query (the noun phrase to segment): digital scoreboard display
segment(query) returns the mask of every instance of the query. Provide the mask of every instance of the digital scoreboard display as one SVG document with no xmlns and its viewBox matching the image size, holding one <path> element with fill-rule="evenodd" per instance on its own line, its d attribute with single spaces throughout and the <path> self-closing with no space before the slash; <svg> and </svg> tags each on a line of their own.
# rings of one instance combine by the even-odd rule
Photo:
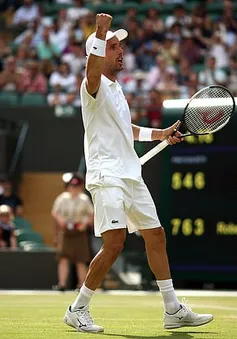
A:
<svg viewBox="0 0 237 339">
<path fill-rule="evenodd" d="M 186 138 L 182 144 L 168 147 L 156 156 L 161 157 L 160 172 L 161 187 L 160 192 L 160 204 L 158 210 L 163 225 L 166 231 L 168 252 L 173 276 L 188 281 L 218 282 L 225 281 L 230 282 L 237 281 L 237 140 L 236 136 L 237 126 L 237 116 L 234 115 L 228 125 L 215 134 L 196 137 L 192 136 Z M 180 117 L 182 110 L 178 112 L 167 112 L 164 116 L 163 125 L 167 127 L 175 122 Z"/>
</svg>

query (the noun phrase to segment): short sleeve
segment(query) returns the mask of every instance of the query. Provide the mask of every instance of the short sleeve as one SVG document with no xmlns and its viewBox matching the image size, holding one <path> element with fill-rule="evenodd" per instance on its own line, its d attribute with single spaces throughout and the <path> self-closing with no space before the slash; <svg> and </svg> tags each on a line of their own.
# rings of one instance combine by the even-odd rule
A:
<svg viewBox="0 0 237 339">
<path fill-rule="evenodd" d="M 52 207 L 52 212 L 57 213 L 59 213 L 61 208 L 62 202 L 63 200 L 62 195 L 59 195 L 55 200 Z"/>
<path fill-rule="evenodd" d="M 82 105 L 93 111 L 99 108 L 103 102 L 105 97 L 104 90 L 102 84 L 102 80 L 101 83 L 95 98 L 90 95 L 87 90 L 86 85 L 86 78 L 84 78 L 84 79 L 81 86 L 81 97 Z M 98 104 L 99 101 L 99 106 Z"/>
</svg>

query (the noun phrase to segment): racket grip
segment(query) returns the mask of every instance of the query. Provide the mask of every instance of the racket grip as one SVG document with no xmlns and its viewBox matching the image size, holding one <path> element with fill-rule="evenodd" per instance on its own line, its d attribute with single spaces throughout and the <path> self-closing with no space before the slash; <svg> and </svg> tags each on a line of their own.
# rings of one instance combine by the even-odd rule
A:
<svg viewBox="0 0 237 339">
<path fill-rule="evenodd" d="M 140 162 L 142 166 L 144 164 L 153 157 L 160 152 L 169 145 L 167 139 L 163 141 L 154 147 L 149 151 L 141 157 L 140 158 Z"/>
</svg>

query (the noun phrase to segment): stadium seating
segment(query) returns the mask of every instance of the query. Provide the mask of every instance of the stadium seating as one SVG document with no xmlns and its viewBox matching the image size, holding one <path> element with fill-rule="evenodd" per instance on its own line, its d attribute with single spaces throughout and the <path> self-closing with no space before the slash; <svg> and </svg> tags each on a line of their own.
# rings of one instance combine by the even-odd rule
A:
<svg viewBox="0 0 237 339">
<path fill-rule="evenodd" d="M 43 244 L 43 239 L 42 235 L 30 229 L 18 229 L 17 231 L 16 229 L 17 243 L 19 244 L 23 241 L 32 241 L 38 244 Z"/>
<path fill-rule="evenodd" d="M 43 94 L 39 93 L 24 93 L 22 97 L 21 98 L 21 104 L 27 106 L 38 106 L 42 105 L 42 106 L 47 104 L 46 98 Z"/>
<path fill-rule="evenodd" d="M 0 105 L 17 105 L 19 100 L 19 97 L 17 93 L 15 92 L 1 91 L 0 94 Z"/>
<path fill-rule="evenodd" d="M 27 220 L 23 218 L 17 217 L 15 217 L 14 220 L 15 228 L 18 229 L 22 230 L 23 229 L 32 230 L 32 226 L 30 222 Z"/>
</svg>

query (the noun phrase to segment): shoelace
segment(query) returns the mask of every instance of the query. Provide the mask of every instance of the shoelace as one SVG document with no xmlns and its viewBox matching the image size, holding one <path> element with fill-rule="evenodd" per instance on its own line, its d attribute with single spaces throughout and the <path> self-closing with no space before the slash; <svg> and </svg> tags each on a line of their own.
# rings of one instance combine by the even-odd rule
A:
<svg viewBox="0 0 237 339">
<path fill-rule="evenodd" d="M 189 311 L 193 314 L 195 314 L 195 312 L 193 312 L 191 308 L 187 306 L 188 300 L 187 298 L 183 297 L 182 300 L 182 304 L 181 302 L 182 307 L 183 307 Z"/>
<path fill-rule="evenodd" d="M 90 314 L 89 310 L 80 310 L 80 317 L 84 324 L 85 323 L 87 326 L 94 325 L 94 323 L 93 319 Z"/>
</svg>

